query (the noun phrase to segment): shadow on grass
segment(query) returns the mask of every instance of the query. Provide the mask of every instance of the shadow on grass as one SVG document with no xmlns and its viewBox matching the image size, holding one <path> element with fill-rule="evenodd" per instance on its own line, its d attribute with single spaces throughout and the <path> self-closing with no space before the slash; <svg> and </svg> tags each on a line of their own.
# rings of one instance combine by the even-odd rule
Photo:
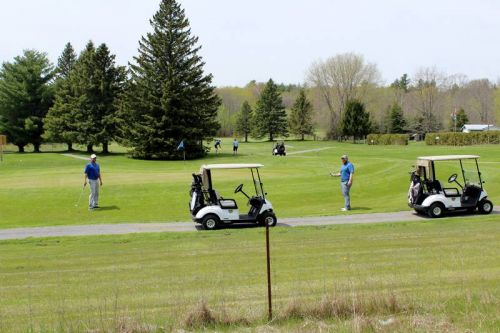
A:
<svg viewBox="0 0 500 333">
<path fill-rule="evenodd" d="M 101 211 L 116 210 L 120 210 L 120 208 L 118 206 L 114 205 L 110 206 L 101 206 L 95 210 L 97 211 Z"/>
</svg>

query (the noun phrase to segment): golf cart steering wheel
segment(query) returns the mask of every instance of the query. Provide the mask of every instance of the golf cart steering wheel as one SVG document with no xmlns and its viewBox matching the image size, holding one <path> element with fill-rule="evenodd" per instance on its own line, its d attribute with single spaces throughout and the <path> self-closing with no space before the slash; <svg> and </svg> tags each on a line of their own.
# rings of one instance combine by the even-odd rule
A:
<svg viewBox="0 0 500 333">
<path fill-rule="evenodd" d="M 239 184 L 241 185 L 238 185 L 234 191 L 234 193 L 237 193 L 242 191 L 243 185 L 244 184 Z"/>
<path fill-rule="evenodd" d="M 448 182 L 448 183 L 452 183 L 455 182 L 458 176 L 456 173 L 454 174 L 453 174 L 449 177 Z"/>
</svg>

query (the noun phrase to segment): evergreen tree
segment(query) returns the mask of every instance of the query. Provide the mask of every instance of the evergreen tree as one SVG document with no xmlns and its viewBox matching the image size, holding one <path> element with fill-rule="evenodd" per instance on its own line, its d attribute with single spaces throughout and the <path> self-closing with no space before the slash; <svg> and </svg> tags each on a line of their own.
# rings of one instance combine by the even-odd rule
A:
<svg viewBox="0 0 500 333">
<path fill-rule="evenodd" d="M 45 54 L 32 50 L 25 50 L 22 56 L 15 57 L 12 63 L 7 62 L 3 64 L 0 73 L 0 128 L 18 148 L 19 152 L 24 152 L 24 147 L 29 143 L 33 144 L 35 152 L 39 152 L 42 141 L 43 127 L 43 119 L 52 105 L 53 101 L 53 88 L 51 84 L 53 77 L 53 67 Z"/>
<path fill-rule="evenodd" d="M 342 129 L 342 135 L 347 136 L 352 136 L 354 141 L 359 137 L 363 137 L 367 135 L 371 129 L 371 124 L 370 117 L 369 113 L 365 111 L 365 107 L 364 104 L 357 100 L 349 100 L 346 105 L 346 111 L 342 120 L 341 131 Z"/>
<path fill-rule="evenodd" d="M 72 115 L 77 135 L 76 142 L 87 145 L 87 153 L 93 152 L 93 146 L 99 143 L 96 137 L 99 130 L 95 121 L 98 111 L 98 90 L 99 88 L 96 76 L 96 49 L 93 42 L 89 41 L 84 49 L 80 54 L 74 68 L 74 72 L 71 78 L 71 88 L 74 95 L 73 102 L 73 110 Z"/>
<path fill-rule="evenodd" d="M 76 135 L 75 142 L 87 145 L 87 152 L 93 152 L 93 145 L 102 144 L 103 153 L 108 153 L 108 143 L 117 137 L 118 111 L 118 99 L 123 92 L 126 79 L 126 73 L 124 68 L 115 65 L 115 56 L 111 54 L 106 44 L 102 44 L 96 49 L 92 41 L 89 41 L 85 48 L 79 56 L 69 81 L 68 93 L 66 94 L 68 105 L 72 110 L 68 113 L 73 121 L 73 125 L 69 127 L 68 135 Z"/>
<path fill-rule="evenodd" d="M 118 122 L 118 110 L 117 99 L 120 97 L 124 90 L 126 78 L 126 71 L 124 67 L 115 65 L 115 55 L 111 54 L 106 44 L 101 44 L 96 51 L 94 61 L 95 61 L 94 74 L 96 88 L 96 105 L 95 112 L 91 120 L 96 130 L 92 141 L 102 144 L 102 153 L 109 153 L 109 143 L 116 138 L 118 130 L 117 124 Z"/>
<path fill-rule="evenodd" d="M 74 121 L 74 97 L 71 80 L 71 76 L 77 59 L 77 56 L 71 44 L 67 43 L 61 55 L 58 59 L 58 64 L 55 72 L 56 76 L 55 87 L 55 99 L 54 106 L 50 108 L 44 121 L 45 138 L 53 142 L 63 142 L 67 144 L 69 152 L 73 150 L 72 145 L 76 140 L 77 136 L 77 130 Z"/>
<path fill-rule="evenodd" d="M 238 134 L 244 135 L 245 141 L 246 142 L 248 142 L 248 136 L 251 132 L 252 114 L 252 109 L 250 105 L 247 101 L 244 101 L 242 105 L 240 113 L 238 115 L 236 123 L 236 130 Z"/>
<path fill-rule="evenodd" d="M 312 135 L 314 130 L 312 116 L 313 108 L 311 102 L 307 98 L 304 89 L 301 89 L 297 98 L 293 106 L 291 111 L 289 123 L 291 132 L 296 135 L 300 135 L 303 141 L 305 135 Z"/>
<path fill-rule="evenodd" d="M 134 58 L 135 63 L 131 65 L 131 84 L 128 92 L 121 103 L 122 129 L 122 142 L 134 148 L 133 157 L 148 159 L 172 159 L 182 157 L 176 150 L 180 141 L 184 140 L 186 156 L 190 158 L 205 155 L 207 147 L 203 147 L 203 139 L 213 137 L 219 128 L 216 117 L 220 101 L 211 84 L 212 76 L 203 74 L 204 63 L 198 53 L 201 46 L 197 46 L 198 38 L 191 35 L 189 23 L 184 11 L 175 0 L 162 0 L 158 11 L 150 21 L 153 31 L 142 37 L 139 43 L 139 55 Z"/>
<path fill-rule="evenodd" d="M 392 103 L 394 104 L 390 107 L 389 120 L 388 129 L 388 133 L 404 133 L 405 131 L 406 125 L 406 121 L 403 114 L 403 111 L 399 104 L 395 103 Z"/>
<path fill-rule="evenodd" d="M 277 86 L 271 78 L 266 84 L 257 102 L 253 122 L 254 136 L 260 138 L 265 135 L 269 135 L 269 140 L 273 141 L 276 135 L 288 136 L 287 115 L 283 105 L 282 98 Z"/>
<path fill-rule="evenodd" d="M 69 41 L 65 46 L 65 47 L 61 55 L 58 59 L 58 63 L 55 72 L 56 81 L 68 79 L 77 59 L 77 55 L 71 43 Z"/>
<path fill-rule="evenodd" d="M 468 123 L 469 121 L 468 117 L 463 108 L 459 108 L 461 109 L 453 116 L 456 117 L 456 120 L 452 118 L 451 120 L 450 127 L 450 131 L 460 131 L 464 125 Z"/>
</svg>

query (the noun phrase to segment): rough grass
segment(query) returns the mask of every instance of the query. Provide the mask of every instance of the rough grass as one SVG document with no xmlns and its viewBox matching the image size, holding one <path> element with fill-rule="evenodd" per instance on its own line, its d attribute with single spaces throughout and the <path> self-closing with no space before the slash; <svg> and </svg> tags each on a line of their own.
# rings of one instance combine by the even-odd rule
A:
<svg viewBox="0 0 500 333">
<path fill-rule="evenodd" d="M 8 152 L 0 166 L 0 228 L 35 226 L 158 221 L 190 221 L 190 216 L 187 207 L 191 173 L 197 172 L 202 164 L 210 163 L 257 162 L 265 165 L 262 171 L 264 185 L 279 217 L 335 215 L 340 213 L 343 202 L 339 188 L 338 179 L 329 177 L 329 172 L 340 167 L 339 156 L 345 153 L 349 154 L 356 168 L 355 182 L 352 191 L 353 214 L 407 210 L 406 199 L 410 170 L 417 156 L 443 154 L 478 154 L 482 156 L 480 162 L 487 189 L 494 204 L 500 203 L 500 193 L 496 185 L 500 184 L 500 151 L 497 146 L 449 147 L 429 147 L 422 144 L 411 144 L 407 146 L 374 146 L 324 141 L 289 142 L 289 152 L 298 153 L 283 158 L 270 156 L 272 144 L 268 142 L 240 144 L 240 155 L 234 156 L 229 152 L 231 140 L 224 140 L 222 154 L 217 155 L 211 154 L 205 159 L 185 162 L 141 161 L 131 159 L 121 153 L 98 157 L 102 168 L 104 184 L 100 203 L 103 208 L 98 211 L 90 212 L 86 210 L 88 187 L 78 207 L 74 207 L 82 190 L 84 161 L 64 156 L 59 152 L 17 154 Z M 235 198 L 242 209 L 247 210 L 246 199 L 242 194 L 233 194 L 234 188 L 244 182 L 244 190 L 249 191 L 254 187 L 249 180 L 249 173 L 242 170 L 215 174 L 217 189 L 224 197 Z M 438 175 L 445 181 L 452 172 L 456 172 L 457 163 L 438 169 Z M 124 149 L 113 146 L 114 151 Z"/>
<path fill-rule="evenodd" d="M 361 332 L 365 331 L 416 332 L 494 332 L 500 329 L 500 268 L 498 261 L 500 250 L 500 222 L 496 214 L 479 219 L 457 218 L 407 223 L 285 228 L 272 228 L 271 241 L 274 321 L 267 322 L 264 232 L 261 228 L 224 230 L 175 234 L 143 234 L 114 236 L 31 239 L 0 242 L 0 332 L 140 332 L 201 331 L 234 332 Z"/>
</svg>

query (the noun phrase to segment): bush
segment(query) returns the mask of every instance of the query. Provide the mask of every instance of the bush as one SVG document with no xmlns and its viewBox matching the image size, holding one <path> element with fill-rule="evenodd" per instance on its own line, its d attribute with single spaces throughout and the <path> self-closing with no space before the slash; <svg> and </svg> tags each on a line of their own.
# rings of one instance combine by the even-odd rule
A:
<svg viewBox="0 0 500 333">
<path fill-rule="evenodd" d="M 482 132 L 475 132 L 471 133 L 455 132 L 429 133 L 426 136 L 425 141 L 427 145 L 454 145 L 463 146 L 467 145 L 490 144 L 500 144 L 500 131 L 486 131 Z"/>
<path fill-rule="evenodd" d="M 408 145 L 408 142 L 409 138 L 407 134 L 369 134 L 367 137 L 366 142 L 371 145 Z"/>
</svg>

